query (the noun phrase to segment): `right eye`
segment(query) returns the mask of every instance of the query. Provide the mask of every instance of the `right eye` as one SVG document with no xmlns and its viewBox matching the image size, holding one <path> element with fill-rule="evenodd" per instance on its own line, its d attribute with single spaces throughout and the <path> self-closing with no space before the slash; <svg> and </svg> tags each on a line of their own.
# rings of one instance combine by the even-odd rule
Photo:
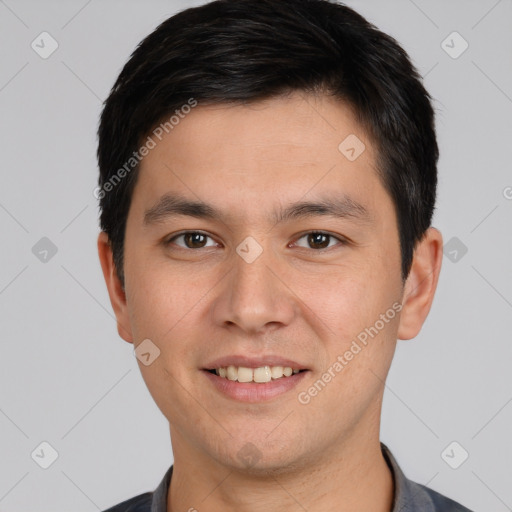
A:
<svg viewBox="0 0 512 512">
<path fill-rule="evenodd" d="M 187 231 L 174 236 L 166 241 L 166 246 L 172 243 L 182 248 L 187 249 L 200 249 L 206 247 L 210 247 L 218 245 L 211 237 L 202 232 L 198 231 Z M 210 239 L 211 243 L 208 243 L 208 239 Z"/>
</svg>

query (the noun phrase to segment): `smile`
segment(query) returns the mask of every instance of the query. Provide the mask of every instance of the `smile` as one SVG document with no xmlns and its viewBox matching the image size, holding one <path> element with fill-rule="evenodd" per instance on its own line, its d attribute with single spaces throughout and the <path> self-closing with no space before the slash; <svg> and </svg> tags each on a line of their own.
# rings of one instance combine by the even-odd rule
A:
<svg viewBox="0 0 512 512">
<path fill-rule="evenodd" d="M 243 383 L 248 383 L 252 382 L 259 383 L 267 383 L 273 380 L 281 379 L 298 373 L 302 370 L 293 368 L 286 366 L 271 366 L 267 365 L 256 368 L 252 368 L 241 366 L 236 366 L 230 365 L 226 367 L 221 367 L 214 369 L 208 371 L 214 373 L 222 378 Z"/>
</svg>

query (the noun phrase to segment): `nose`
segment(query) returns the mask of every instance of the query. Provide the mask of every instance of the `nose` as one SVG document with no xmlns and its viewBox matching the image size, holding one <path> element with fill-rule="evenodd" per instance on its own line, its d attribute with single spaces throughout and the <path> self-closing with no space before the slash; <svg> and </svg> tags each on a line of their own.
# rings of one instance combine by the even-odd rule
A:
<svg viewBox="0 0 512 512">
<path fill-rule="evenodd" d="M 227 274 L 220 287 L 216 299 L 212 305 L 213 321 L 218 325 L 240 330 L 247 334 L 259 334 L 291 324 L 298 309 L 294 294 L 290 289 L 283 266 L 270 254 L 271 250 L 265 250 L 256 260 L 249 263 L 237 254 L 233 255 L 233 262 L 232 271 Z"/>
</svg>

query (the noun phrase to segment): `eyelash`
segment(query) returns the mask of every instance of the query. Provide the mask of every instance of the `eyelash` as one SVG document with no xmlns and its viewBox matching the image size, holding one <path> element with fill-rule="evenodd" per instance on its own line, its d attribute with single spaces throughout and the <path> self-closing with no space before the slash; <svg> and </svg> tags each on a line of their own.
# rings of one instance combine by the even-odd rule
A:
<svg viewBox="0 0 512 512">
<path fill-rule="evenodd" d="M 343 237 L 337 236 L 325 231 L 312 230 L 314 231 L 309 231 L 302 234 L 292 243 L 295 244 L 296 242 L 309 235 L 315 234 L 316 235 L 323 235 L 330 238 L 338 241 L 341 246 L 349 244 L 348 240 Z M 204 232 L 195 230 L 190 231 L 185 231 L 172 236 L 163 243 L 167 246 L 170 245 L 174 242 L 179 238 L 184 236 L 188 234 L 198 234 L 214 240 L 211 236 Z M 334 247 L 329 247 L 318 249 L 302 247 L 300 248 L 308 249 L 312 250 L 316 252 L 321 252 L 326 251 Z M 196 250 L 203 249 L 208 247 L 193 248 L 178 246 L 180 249 L 189 250 Z"/>
</svg>

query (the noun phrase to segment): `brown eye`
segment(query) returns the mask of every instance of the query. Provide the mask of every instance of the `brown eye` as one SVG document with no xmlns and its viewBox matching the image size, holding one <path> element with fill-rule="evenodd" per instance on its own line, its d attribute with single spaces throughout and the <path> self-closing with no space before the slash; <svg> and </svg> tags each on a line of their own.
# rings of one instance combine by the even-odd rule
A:
<svg viewBox="0 0 512 512">
<path fill-rule="evenodd" d="M 295 243 L 297 246 L 306 248 L 319 250 L 328 248 L 339 244 L 343 245 L 344 240 L 334 236 L 328 233 L 322 232 L 310 232 L 300 237 Z"/>
<path fill-rule="evenodd" d="M 184 235 L 183 234 L 185 245 L 190 248 L 199 248 L 204 247 L 206 242 L 207 238 L 206 236 L 200 233 L 188 233 Z"/>
<path fill-rule="evenodd" d="M 206 247 L 211 247 L 217 245 L 213 239 L 204 233 L 191 231 L 183 233 L 172 238 L 167 242 L 167 246 L 172 243 L 182 248 L 189 249 L 200 249 Z"/>
<path fill-rule="evenodd" d="M 307 237 L 308 244 L 312 248 L 319 249 L 328 247 L 330 240 L 330 236 L 322 233 L 310 233 Z"/>
</svg>

